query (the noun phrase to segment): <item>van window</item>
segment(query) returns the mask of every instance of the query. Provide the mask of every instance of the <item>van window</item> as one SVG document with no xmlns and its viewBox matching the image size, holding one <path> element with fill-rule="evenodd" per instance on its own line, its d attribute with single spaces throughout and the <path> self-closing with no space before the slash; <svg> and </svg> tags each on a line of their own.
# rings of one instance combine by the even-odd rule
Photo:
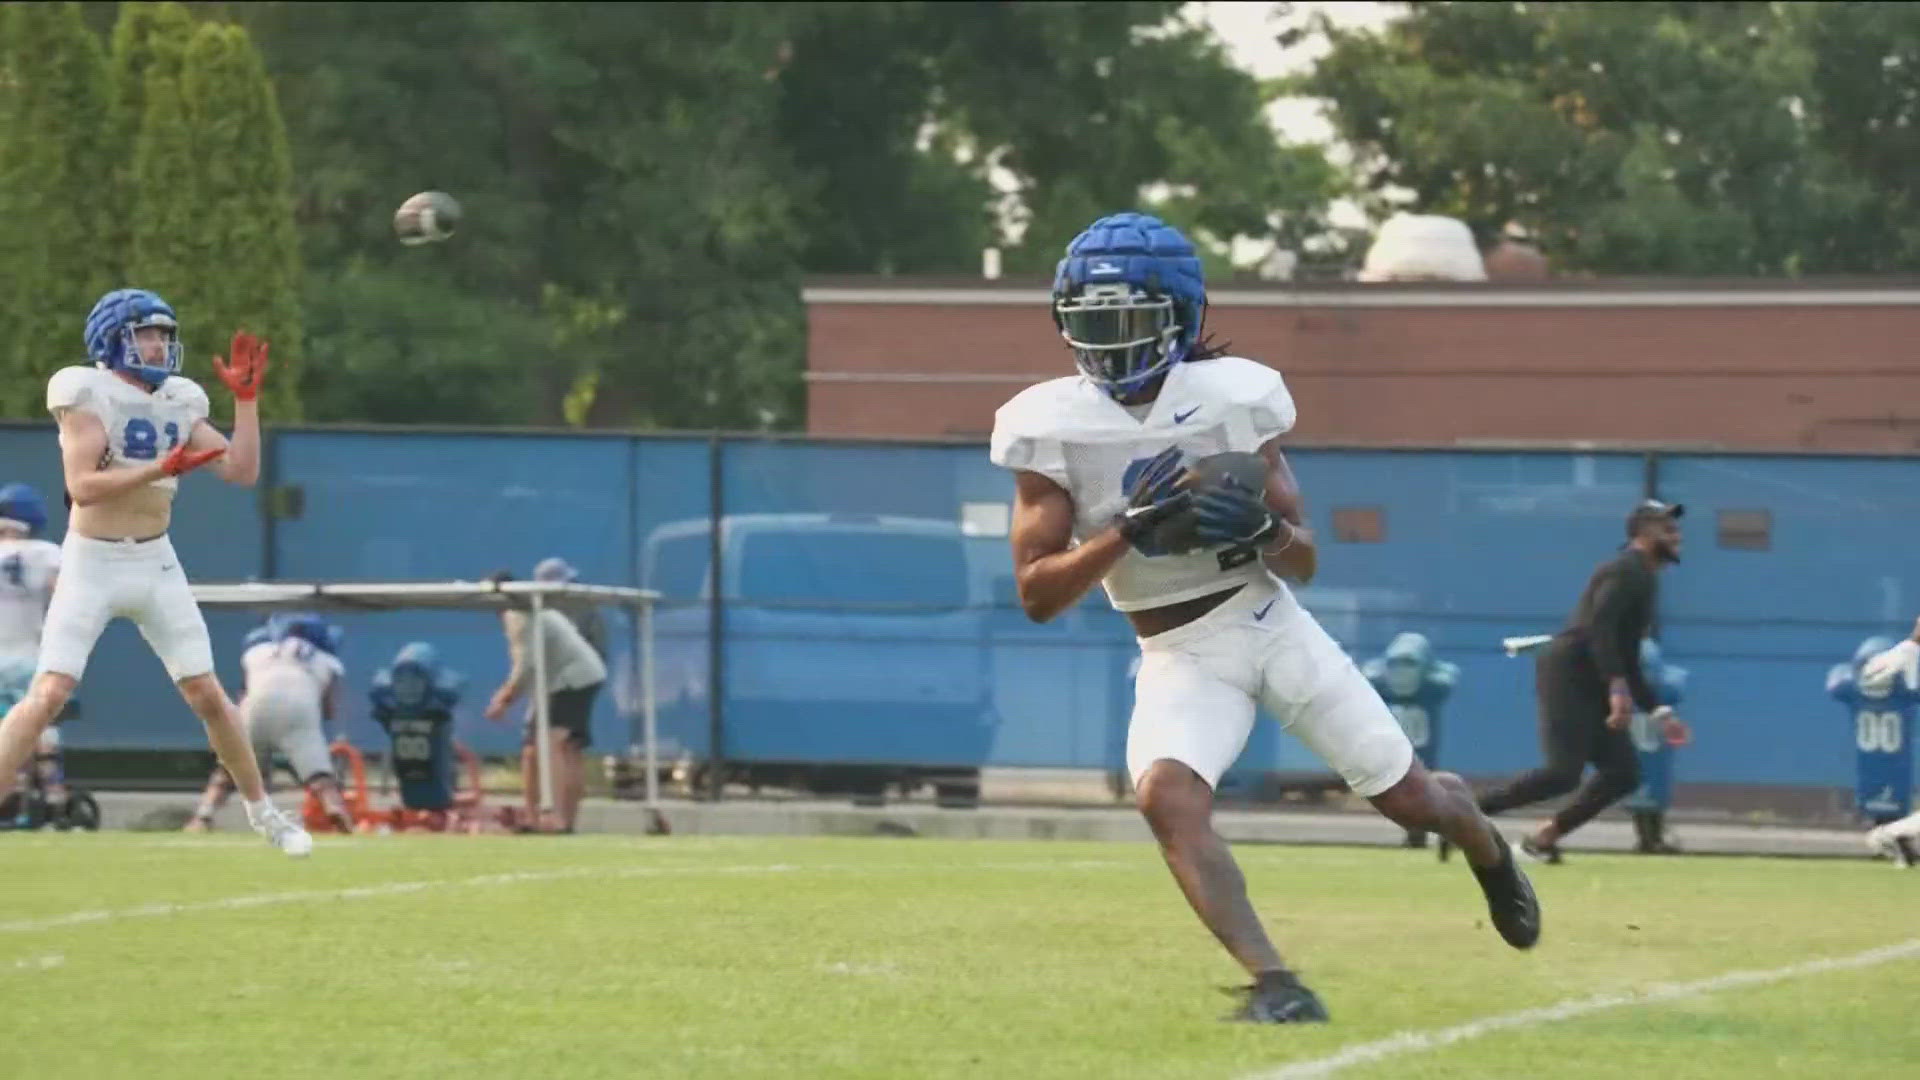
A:
<svg viewBox="0 0 1920 1080">
<path fill-rule="evenodd" d="M 658 591 L 669 601 L 697 600 L 702 594 L 709 563 L 711 534 L 699 532 L 663 541 L 654 547 L 646 587 Z"/>
<path fill-rule="evenodd" d="M 880 531 L 753 532 L 744 541 L 736 593 L 744 602 L 772 604 L 908 606 L 913 608 L 958 609 L 968 605 L 968 569 L 960 538 Z"/>
</svg>

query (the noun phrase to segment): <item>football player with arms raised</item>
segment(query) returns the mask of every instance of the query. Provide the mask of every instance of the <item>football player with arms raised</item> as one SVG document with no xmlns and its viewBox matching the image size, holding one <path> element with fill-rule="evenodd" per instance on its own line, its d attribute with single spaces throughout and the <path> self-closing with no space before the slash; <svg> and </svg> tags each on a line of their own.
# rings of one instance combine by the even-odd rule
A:
<svg viewBox="0 0 1920 1080">
<path fill-rule="evenodd" d="M 213 748 L 241 791 L 251 825 L 279 849 L 297 857 L 311 852 L 311 836 L 269 802 L 241 716 L 215 676 L 208 630 L 167 533 L 179 476 L 205 466 L 230 483 L 251 487 L 258 477 L 261 432 L 256 397 L 267 367 L 267 345 L 242 331 L 233 337 L 230 366 L 215 357 L 214 370 L 236 398 L 234 437 L 231 442 L 208 421 L 209 398 L 196 383 L 179 375 L 182 352 L 175 313 L 159 296 L 145 290 L 121 289 L 103 295 L 86 318 L 84 340 L 95 365 L 65 367 L 48 384 L 48 406 L 58 423 L 64 478 L 72 510 L 31 689 L 0 721 L 0 794 L 77 687 L 98 637 L 114 616 L 134 621 L 207 731 Z"/>
<path fill-rule="evenodd" d="M 1352 661 L 1295 599 L 1280 577 L 1309 581 L 1317 567 L 1314 539 L 1303 523 L 1301 498 L 1278 441 L 1295 423 L 1295 406 L 1279 373 L 1251 360 L 1223 355 L 1200 340 L 1206 300 L 1200 261 L 1181 232 L 1148 215 L 1122 213 L 1098 220 L 1071 243 L 1055 275 L 1052 313 L 1081 373 L 1030 387 L 997 410 L 991 458 L 1017 475 L 1011 543 L 1021 604 L 1031 619 L 1045 622 L 1069 608 L 1097 583 L 1134 626 L 1142 649 L 1126 759 L 1138 802 L 1174 877 L 1196 914 L 1254 979 L 1236 1019 L 1268 1023 L 1326 1021 L 1326 1008 L 1283 962 L 1249 900 L 1242 872 L 1212 824 L 1215 784 L 1242 751 L 1261 705 L 1402 828 L 1440 832 L 1466 853 L 1501 937 L 1519 949 L 1533 946 L 1541 929 L 1538 903 L 1512 852 L 1457 776 L 1425 770 L 1393 715 Z"/>
</svg>

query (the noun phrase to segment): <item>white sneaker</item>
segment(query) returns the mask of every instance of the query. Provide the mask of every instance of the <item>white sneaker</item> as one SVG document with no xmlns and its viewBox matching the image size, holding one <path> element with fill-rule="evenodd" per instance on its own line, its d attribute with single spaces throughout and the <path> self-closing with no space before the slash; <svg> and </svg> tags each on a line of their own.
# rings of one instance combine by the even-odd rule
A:
<svg viewBox="0 0 1920 1080">
<path fill-rule="evenodd" d="M 250 822 L 255 831 L 266 837 L 276 847 L 291 857 L 304 857 L 310 854 L 313 846 L 312 838 L 299 824 L 276 808 L 268 808 L 257 818 L 250 817 Z"/>
<path fill-rule="evenodd" d="M 1869 831 L 1866 837 L 1867 846 L 1878 854 L 1889 859 L 1900 869 L 1912 869 L 1915 865 L 1914 853 L 1904 838 L 1892 835 L 1883 827 L 1878 827 Z"/>
</svg>

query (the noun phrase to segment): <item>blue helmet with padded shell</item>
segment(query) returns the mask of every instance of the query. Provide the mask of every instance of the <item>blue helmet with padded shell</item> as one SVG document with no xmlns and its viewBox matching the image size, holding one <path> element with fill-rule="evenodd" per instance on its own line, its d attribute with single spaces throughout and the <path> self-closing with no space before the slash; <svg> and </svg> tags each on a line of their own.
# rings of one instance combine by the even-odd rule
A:
<svg viewBox="0 0 1920 1080">
<path fill-rule="evenodd" d="M 16 482 L 0 487 L 0 521 L 11 521 L 25 527 L 30 535 L 36 535 L 47 523 L 45 501 L 37 490 L 29 484 Z"/>
<path fill-rule="evenodd" d="M 144 289 L 118 289 L 106 293 L 95 303 L 86 320 L 84 339 L 90 357 L 100 366 L 134 375 L 149 386 L 156 388 L 170 376 L 181 371 L 182 349 L 175 310 L 157 294 Z M 167 339 L 163 354 L 157 362 L 148 363 L 143 357 L 136 341 L 137 331 L 150 327 L 163 329 Z"/>
<path fill-rule="evenodd" d="M 1176 228 L 1151 215 L 1125 211 L 1098 219 L 1068 245 L 1065 257 L 1058 263 L 1052 293 L 1052 315 L 1082 374 L 1115 398 L 1124 398 L 1146 388 L 1173 365 L 1190 357 L 1199 341 L 1207 304 L 1202 264 L 1191 242 Z"/>
</svg>

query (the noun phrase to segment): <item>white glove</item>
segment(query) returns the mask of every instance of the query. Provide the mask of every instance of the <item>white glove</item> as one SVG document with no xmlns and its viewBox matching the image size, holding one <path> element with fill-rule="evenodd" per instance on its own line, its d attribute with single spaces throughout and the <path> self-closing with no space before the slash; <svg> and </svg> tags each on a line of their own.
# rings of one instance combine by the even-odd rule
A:
<svg viewBox="0 0 1920 1080">
<path fill-rule="evenodd" d="M 1862 667 L 1859 682 L 1862 689 L 1877 692 L 1890 689 L 1897 678 L 1905 675 L 1909 685 L 1920 686 L 1920 644 L 1908 639 L 1869 659 Z"/>
</svg>

